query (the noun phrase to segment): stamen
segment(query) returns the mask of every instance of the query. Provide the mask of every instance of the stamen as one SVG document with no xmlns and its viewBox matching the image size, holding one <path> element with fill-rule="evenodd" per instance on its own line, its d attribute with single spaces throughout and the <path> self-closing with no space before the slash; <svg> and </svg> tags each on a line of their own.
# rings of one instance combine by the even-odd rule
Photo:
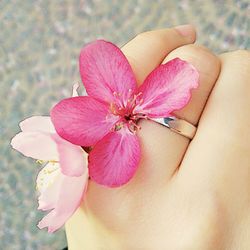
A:
<svg viewBox="0 0 250 250">
<path fill-rule="evenodd" d="M 142 118 L 143 119 L 148 119 L 148 118 L 147 114 L 144 114 L 139 113 L 135 114 L 135 117 L 138 119 Z"/>
<path fill-rule="evenodd" d="M 56 165 L 54 164 L 59 163 L 59 161 L 51 160 L 49 160 L 49 164 L 50 162 L 52 165 Z"/>
<path fill-rule="evenodd" d="M 142 128 L 138 125 L 132 120 L 131 120 L 128 122 L 129 124 L 128 128 L 130 131 L 131 132 L 134 134 L 136 134 L 137 131 L 141 129 Z"/>
<path fill-rule="evenodd" d="M 115 104 L 113 103 L 110 104 L 110 109 L 112 113 L 112 114 L 117 115 L 117 108 Z"/>
<path fill-rule="evenodd" d="M 141 126 L 137 125 L 139 124 L 134 123 L 135 128 L 138 130 L 142 129 L 141 128 Z"/>
<path fill-rule="evenodd" d="M 123 122 L 118 122 L 120 123 L 115 124 L 114 129 L 114 131 L 117 131 L 123 128 L 124 124 Z"/>
<path fill-rule="evenodd" d="M 51 165 L 42 169 L 38 176 L 36 188 L 38 191 L 42 189 L 42 188 L 46 188 L 50 186 L 54 182 L 56 174 L 56 171 L 60 170 L 58 164 L 56 167 L 55 163 L 58 163 L 58 161 L 50 160 L 49 163 L 52 163 L 52 167 Z"/>
<path fill-rule="evenodd" d="M 40 160 L 36 160 L 36 163 L 42 165 L 45 163 L 46 163 L 46 161 Z"/>
<path fill-rule="evenodd" d="M 52 163 L 50 164 L 55 165 L 55 163 L 59 163 L 59 161 L 53 160 L 46 161 L 38 159 L 37 161 L 36 159 L 36 163 L 39 164 L 44 165 L 46 163 Z"/>
<path fill-rule="evenodd" d="M 120 92 L 118 92 L 114 91 L 113 94 L 114 97 L 118 97 L 122 95 Z"/>
</svg>

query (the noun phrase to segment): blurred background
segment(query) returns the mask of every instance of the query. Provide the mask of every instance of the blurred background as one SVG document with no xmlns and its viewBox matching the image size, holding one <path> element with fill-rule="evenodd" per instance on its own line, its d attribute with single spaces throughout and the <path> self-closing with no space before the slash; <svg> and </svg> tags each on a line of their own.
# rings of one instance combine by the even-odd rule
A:
<svg viewBox="0 0 250 250">
<path fill-rule="evenodd" d="M 25 158 L 10 148 L 9 143 L 11 137 L 19 131 L 18 122 L 24 118 L 33 115 L 48 114 L 51 106 L 59 100 L 70 95 L 72 83 L 80 81 L 78 70 L 78 55 L 83 44 L 98 38 L 103 38 L 121 46 L 137 34 L 144 31 L 159 28 L 163 28 L 188 23 L 196 25 L 198 33 L 198 42 L 208 47 L 216 53 L 239 48 L 244 49 L 250 49 L 250 0 L 156 0 L 152 1 L 140 0 L 115 1 L 107 0 L 63 0 L 36 0 L 0 0 L 0 162 L 0 249 L 9 250 L 15 249 L 48 250 L 60 249 L 67 245 L 63 229 L 51 235 L 44 230 L 37 230 L 36 225 L 43 213 L 37 211 L 37 200 L 35 190 L 35 181 L 39 166 L 31 159 Z"/>
</svg>

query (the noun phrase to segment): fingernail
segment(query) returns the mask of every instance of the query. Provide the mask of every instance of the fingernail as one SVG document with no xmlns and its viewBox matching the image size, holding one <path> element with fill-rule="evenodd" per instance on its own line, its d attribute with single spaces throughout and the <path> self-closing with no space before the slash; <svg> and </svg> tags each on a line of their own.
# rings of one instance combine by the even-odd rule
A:
<svg viewBox="0 0 250 250">
<path fill-rule="evenodd" d="M 181 34 L 183 36 L 188 37 L 186 36 L 191 36 L 194 32 L 194 27 L 192 25 L 188 24 L 184 25 L 176 26 L 175 28 L 179 34 Z"/>
</svg>

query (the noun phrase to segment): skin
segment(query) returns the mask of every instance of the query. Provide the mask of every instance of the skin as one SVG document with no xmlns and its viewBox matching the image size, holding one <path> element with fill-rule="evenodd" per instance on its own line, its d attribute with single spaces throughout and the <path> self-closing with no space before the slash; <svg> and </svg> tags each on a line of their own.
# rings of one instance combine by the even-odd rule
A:
<svg viewBox="0 0 250 250">
<path fill-rule="evenodd" d="M 250 100 L 250 52 L 241 50 L 227 53 L 217 56 L 207 49 L 199 45 L 194 45 L 195 39 L 195 32 L 193 26 L 185 26 L 185 37 L 175 29 L 168 29 L 152 31 L 140 34 L 121 48 L 131 64 L 139 85 L 157 65 L 177 57 L 190 62 L 196 67 L 200 74 L 200 87 L 193 91 L 190 103 L 183 109 L 174 113 L 199 127 L 192 141 L 158 124 L 148 121 L 143 121 L 139 124 L 142 128 L 139 133 L 142 149 L 142 159 L 138 170 L 132 180 L 124 186 L 112 189 L 101 186 L 90 180 L 86 196 L 81 206 L 66 224 L 67 239 L 70 250 L 89 249 L 121 250 L 142 249 L 154 250 L 159 249 L 189 250 L 212 249 L 241 250 L 250 249 L 250 118 L 249 114 Z"/>
</svg>

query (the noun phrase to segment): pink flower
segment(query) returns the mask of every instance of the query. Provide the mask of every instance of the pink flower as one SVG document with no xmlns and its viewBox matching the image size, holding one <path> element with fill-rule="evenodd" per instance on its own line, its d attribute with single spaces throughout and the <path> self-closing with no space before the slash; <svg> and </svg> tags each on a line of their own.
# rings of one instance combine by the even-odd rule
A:
<svg viewBox="0 0 250 250">
<path fill-rule="evenodd" d="M 44 162 L 48 162 L 38 175 L 37 180 L 37 188 L 40 193 L 38 200 L 39 205 L 38 209 L 45 211 L 52 210 L 39 222 L 38 226 L 40 229 L 48 227 L 48 232 L 53 232 L 61 227 L 80 205 L 87 186 L 88 175 L 87 162 L 87 154 L 83 151 L 81 147 L 74 145 L 60 137 L 56 132 L 50 118 L 45 116 L 33 116 L 21 122 L 20 127 L 22 131 L 13 138 L 11 142 L 12 147 L 28 157 L 34 158 Z"/>
<path fill-rule="evenodd" d="M 151 72 L 140 87 L 137 87 L 136 80 L 128 61 L 119 48 L 111 43 L 101 40 L 99 40 L 87 45 L 81 52 L 79 60 L 81 77 L 87 92 L 88 96 L 75 97 L 62 100 L 51 110 L 51 118 L 57 132 L 60 136 L 74 144 L 84 146 L 93 146 L 93 150 L 89 153 L 89 172 L 91 179 L 100 184 L 111 187 L 115 187 L 120 186 L 128 182 L 134 174 L 138 166 L 140 159 L 140 144 L 136 133 L 138 128 L 137 123 L 139 119 L 143 118 L 147 119 L 165 117 L 170 115 L 173 110 L 177 110 L 183 108 L 189 101 L 191 94 L 191 89 L 198 87 L 198 73 L 194 67 L 188 63 L 178 58 L 172 60 L 165 64 L 161 65 Z"/>
</svg>

